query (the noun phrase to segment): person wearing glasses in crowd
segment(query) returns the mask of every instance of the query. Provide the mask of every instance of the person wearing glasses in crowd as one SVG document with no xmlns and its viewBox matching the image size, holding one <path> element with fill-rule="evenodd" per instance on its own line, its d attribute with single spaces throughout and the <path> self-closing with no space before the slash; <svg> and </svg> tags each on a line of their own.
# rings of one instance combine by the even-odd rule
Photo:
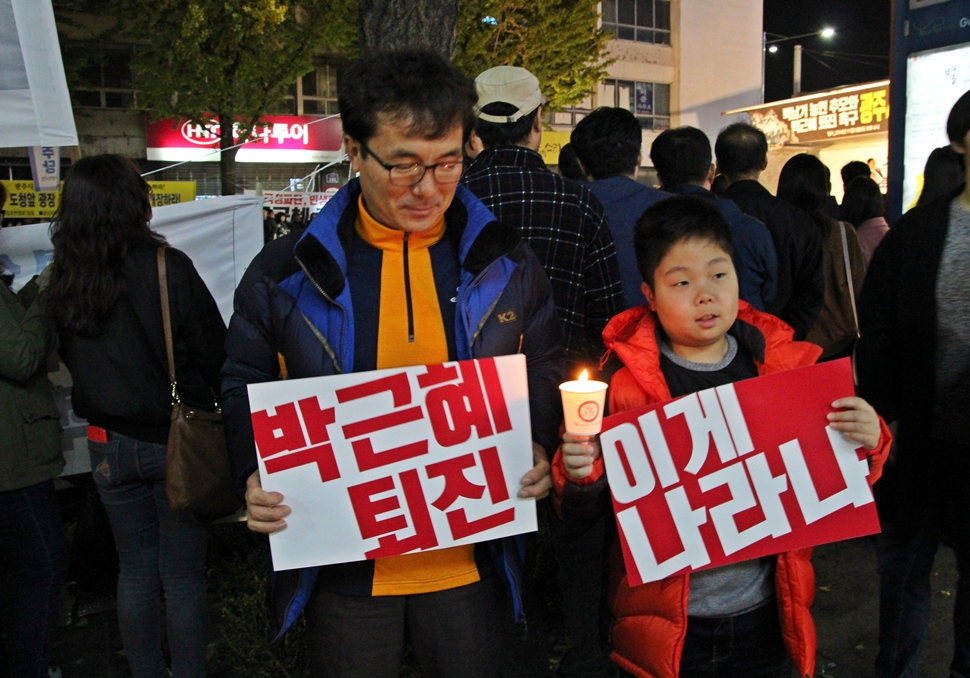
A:
<svg viewBox="0 0 970 678">
<path fill-rule="evenodd" d="M 352 65 L 339 87 L 339 104 L 347 153 L 358 176 L 330 200 L 299 239 L 292 235 L 270 242 L 252 262 L 238 288 L 227 340 L 228 359 L 223 371 L 224 417 L 234 472 L 240 491 L 245 486 L 249 529 L 266 534 L 284 530 L 291 511 L 284 496 L 260 488 L 246 385 L 279 379 L 311 377 L 520 353 L 526 355 L 535 467 L 522 478 L 519 497 L 543 498 L 551 489 L 548 456 L 555 448 L 561 417 L 558 402 L 563 360 L 561 333 L 550 285 L 535 255 L 471 193 L 458 185 L 463 169 L 463 148 L 474 123 L 475 85 L 441 57 L 421 50 L 367 55 Z M 496 677 L 502 603 L 518 593 L 521 565 L 516 540 L 503 540 L 371 560 L 276 573 L 272 597 L 277 638 L 304 611 L 311 671 L 314 676 L 398 677 L 406 642 L 410 643 L 423 676 Z"/>
</svg>

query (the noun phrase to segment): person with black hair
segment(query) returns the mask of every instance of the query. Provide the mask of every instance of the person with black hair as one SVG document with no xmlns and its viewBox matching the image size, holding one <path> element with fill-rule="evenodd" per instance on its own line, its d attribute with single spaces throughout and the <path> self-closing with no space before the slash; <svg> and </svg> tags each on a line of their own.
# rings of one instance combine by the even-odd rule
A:
<svg viewBox="0 0 970 678">
<path fill-rule="evenodd" d="M 777 290 L 778 261 L 771 235 L 763 223 L 745 214 L 732 201 L 716 197 L 710 189 L 715 173 L 710 142 L 706 134 L 700 129 L 687 126 L 663 131 L 651 145 L 650 156 L 658 175 L 663 190 L 680 195 L 693 195 L 710 201 L 721 211 L 731 230 L 734 262 L 738 277 L 740 298 L 751 304 L 758 310 L 764 311 L 767 303 L 773 299 Z"/>
<path fill-rule="evenodd" d="M 545 100 L 536 77 L 526 69 L 500 65 L 477 75 L 476 86 L 479 99 L 475 109 L 477 116 L 475 130 L 485 148 L 471 164 L 461 182 L 487 205 L 501 222 L 514 228 L 536 254 L 551 282 L 563 327 L 568 373 L 576 374 L 585 367 L 595 369 L 603 352 L 601 332 L 610 318 L 624 307 L 623 294 L 613 238 L 603 208 L 587 187 L 565 179 L 549 170 L 538 152 L 542 133 L 542 106 Z"/>
<path fill-rule="evenodd" d="M 862 161 L 854 160 L 847 163 L 841 168 L 840 173 L 843 183 L 843 191 L 847 190 L 849 184 L 857 177 L 870 177 L 871 171 L 868 164 Z"/>
<path fill-rule="evenodd" d="M 927 160 L 924 168 L 922 189 L 916 205 L 927 204 L 937 198 L 954 190 L 965 182 L 963 155 L 954 150 L 950 144 L 932 150 Z"/>
<path fill-rule="evenodd" d="M 758 180 L 761 174 L 767 167 L 768 144 L 764 133 L 752 125 L 741 123 L 733 123 L 720 132 L 715 143 L 717 171 L 725 175 L 729 184 L 722 197 L 732 200 L 744 212 L 765 224 L 772 236 L 778 260 L 778 288 L 774 299 L 766 305 L 766 310 L 782 319 L 794 329 L 796 340 L 804 339 L 822 308 L 825 289 L 822 262 L 822 238 L 812 221 L 804 212 L 774 197 Z"/>
<path fill-rule="evenodd" d="M 298 240 L 294 233 L 267 244 L 250 265 L 237 290 L 226 343 L 227 359 L 223 372 L 224 411 L 230 456 L 237 485 L 245 488 L 249 528 L 262 534 L 284 531 L 292 508 L 280 493 L 262 490 L 247 389 L 248 384 L 464 360 L 520 353 L 526 360 L 534 467 L 520 480 L 520 498 L 543 498 L 551 487 L 548 456 L 554 450 L 562 416 L 558 385 L 563 380 L 561 334 L 550 285 L 536 257 L 510 227 L 503 224 L 460 183 L 464 148 L 474 123 L 474 83 L 435 52 L 414 50 L 369 53 L 350 65 L 339 86 L 338 99 L 346 151 L 358 176 L 329 199 Z M 522 536 L 433 550 L 408 549 L 400 555 L 275 573 L 271 595 L 274 637 L 280 638 L 302 613 L 307 621 L 307 649 L 312 675 L 370 678 L 397 678 L 408 642 L 423 675 L 445 678 L 495 678 L 504 648 L 501 636 L 504 607 L 521 611 Z M 311 464 L 304 473 L 319 474 Z"/>
<path fill-rule="evenodd" d="M 829 190 L 829 182 L 825 166 L 817 157 L 803 153 L 791 157 L 780 172 L 777 196 L 779 200 L 794 206 L 809 215 L 823 239 L 823 271 L 825 290 L 823 307 L 806 335 L 806 340 L 823 347 L 822 361 L 848 356 L 858 335 L 855 302 L 865 278 L 865 259 L 855 231 L 844 224 L 828 217 L 823 211 Z"/>
<path fill-rule="evenodd" d="M 561 147 L 557 164 L 560 175 L 568 179 L 578 182 L 587 182 L 589 179 L 578 159 L 575 149 L 571 143 L 567 143 Z"/>
<path fill-rule="evenodd" d="M 642 127 L 632 112 L 623 108 L 600 107 L 581 120 L 571 134 L 571 141 L 584 168 L 594 180 L 588 187 L 602 204 L 608 218 L 616 249 L 616 254 L 622 283 L 625 309 L 643 304 L 643 299 L 633 246 L 633 232 L 636 221 L 648 207 L 670 196 L 664 192 L 636 181 L 642 158 Z"/>
<path fill-rule="evenodd" d="M 920 655 L 930 629 L 931 579 L 935 555 L 943 536 L 954 550 L 959 577 L 954 608 L 951 676 L 970 676 L 970 494 L 967 490 L 970 466 L 970 245 L 970 189 L 961 185 L 932 201 L 913 208 L 891 227 L 874 254 L 859 304 L 861 332 L 856 354 L 860 392 L 898 433 L 892 456 L 875 494 L 882 530 L 877 539 L 880 581 L 879 650 L 874 668 L 877 678 L 915 677 L 919 672 Z M 957 99 L 947 119 L 946 132 L 954 151 L 962 155 L 965 171 L 970 164 L 970 90 Z"/>
<path fill-rule="evenodd" d="M 708 200 L 692 196 L 675 196 L 649 207 L 636 226 L 635 243 L 646 303 L 614 317 L 603 336 L 624 365 L 610 380 L 609 412 L 640 411 L 650 405 L 735 382 L 813 364 L 821 351 L 817 346 L 792 340 L 792 329 L 773 316 L 758 311 L 739 299 L 730 231 L 720 211 Z M 790 678 L 794 673 L 805 678 L 814 675 L 817 639 L 810 609 L 814 582 L 810 549 L 799 549 L 713 568 L 683 572 L 632 587 L 617 544 L 611 559 L 612 659 L 624 677 L 665 678 Z M 607 475 L 598 437 L 565 435 L 553 462 L 556 495 L 563 515 L 579 524 L 610 508 L 602 502 L 613 479 Z M 829 425 L 861 446 L 871 465 L 869 480 L 875 482 L 890 450 L 891 435 L 870 406 L 859 398 L 849 397 L 834 401 Z M 595 580 L 581 578 L 575 586 L 595 585 Z"/>
<path fill-rule="evenodd" d="M 884 217 L 884 197 L 875 181 L 866 176 L 858 176 L 848 184 L 839 213 L 840 219 L 855 226 L 857 236 L 863 251 L 867 267 L 871 261 L 873 253 L 890 228 Z"/>
<path fill-rule="evenodd" d="M 88 447 L 94 480 L 110 521 L 120 561 L 117 601 L 118 619 L 128 663 L 134 678 L 158 678 L 169 670 L 159 634 L 163 596 L 172 674 L 192 678 L 205 677 L 208 617 L 205 572 L 208 531 L 187 516 L 173 512 L 166 497 L 165 461 L 172 406 L 157 260 L 160 248 L 164 248 L 178 393 L 183 402 L 207 411 L 214 411 L 220 386 L 219 372 L 224 360 L 225 323 L 208 289 L 188 257 L 151 229 L 150 189 L 131 159 L 108 154 L 82 158 L 71 167 L 50 230 L 54 247 L 48 300 L 59 331 L 60 353 L 72 376 L 71 403 L 76 414 L 88 420 Z"/>
</svg>

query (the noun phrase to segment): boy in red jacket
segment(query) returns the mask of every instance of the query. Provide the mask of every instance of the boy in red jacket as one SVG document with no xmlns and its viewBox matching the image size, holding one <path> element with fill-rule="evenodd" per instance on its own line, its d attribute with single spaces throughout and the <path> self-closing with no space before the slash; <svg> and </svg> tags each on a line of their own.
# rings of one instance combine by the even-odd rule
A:
<svg viewBox="0 0 970 678">
<path fill-rule="evenodd" d="M 793 330 L 782 321 L 740 302 L 729 229 L 717 208 L 695 197 L 674 197 L 649 208 L 637 223 L 635 246 L 647 304 L 614 317 L 604 332 L 605 343 L 625 364 L 611 380 L 610 411 L 616 413 L 744 379 L 813 364 L 822 350 L 815 345 L 793 341 Z M 809 609 L 815 584 L 808 548 L 630 587 L 616 546 L 611 589 L 614 618 L 612 660 L 625 672 L 643 678 L 664 678 L 712 676 L 790 678 L 793 664 L 801 677 L 814 674 L 815 632 Z M 599 502 L 606 480 L 598 441 L 566 435 L 552 468 L 560 506 L 565 518 L 581 516 Z M 878 477 L 892 438 L 870 404 L 854 396 L 834 401 L 828 419 L 832 428 L 864 446 L 870 456 L 870 483 Z"/>
</svg>

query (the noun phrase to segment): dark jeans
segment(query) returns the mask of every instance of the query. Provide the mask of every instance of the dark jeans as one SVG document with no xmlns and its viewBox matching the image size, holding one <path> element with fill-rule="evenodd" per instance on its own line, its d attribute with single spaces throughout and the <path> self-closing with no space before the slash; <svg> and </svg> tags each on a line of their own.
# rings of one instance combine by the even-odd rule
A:
<svg viewBox="0 0 970 678">
<path fill-rule="evenodd" d="M 776 605 L 773 601 L 750 612 L 735 616 L 718 618 L 689 617 L 680 666 L 680 678 L 790 678 L 792 671 L 792 662 L 781 636 L 781 628 Z"/>
<path fill-rule="evenodd" d="M 877 678 L 912 678 L 917 676 L 922 649 L 928 633 L 931 611 L 931 571 L 941 536 L 940 521 L 928 515 L 914 532 L 903 533 L 891 524 L 884 522 L 877 542 L 880 580 L 880 646 L 875 666 Z M 966 525 L 955 525 L 951 537 L 956 554 L 959 578 L 954 608 L 954 653 L 951 669 L 953 675 L 970 678 L 970 590 L 970 545 Z"/>
<path fill-rule="evenodd" d="M 308 654 L 312 678 L 398 678 L 403 659 L 405 641 L 410 643 L 423 678 L 496 678 L 499 652 L 497 609 L 501 586 L 493 576 L 482 581 L 439 592 L 401 596 L 359 597 L 336 594 L 317 586 L 306 608 Z"/>
<path fill-rule="evenodd" d="M 161 678 L 167 675 L 160 634 L 160 596 L 165 593 L 167 633 L 174 678 L 204 678 L 207 641 L 207 613 L 205 567 L 208 530 L 171 511 L 165 492 L 165 445 L 141 441 L 111 432 L 107 443 L 88 441 L 94 479 L 111 524 L 120 560 L 117 606 L 121 636 L 133 678 Z"/>
<path fill-rule="evenodd" d="M 8 641 L 11 678 L 46 678 L 61 600 L 60 595 L 67 571 L 67 545 L 52 479 L 29 487 L 0 493 L 0 560 L 12 577 L 15 592 L 8 606 L 5 627 Z"/>
<path fill-rule="evenodd" d="M 550 509 L 549 519 L 552 542 L 557 564 L 564 623 L 570 637 L 570 645 L 560 664 L 559 674 L 565 678 L 596 678 L 613 675 L 614 669 L 604 642 L 604 626 L 609 624 L 609 613 L 604 604 L 604 596 L 607 574 L 607 547 L 612 538 L 613 516 L 603 515 L 591 521 L 562 520 Z"/>
</svg>

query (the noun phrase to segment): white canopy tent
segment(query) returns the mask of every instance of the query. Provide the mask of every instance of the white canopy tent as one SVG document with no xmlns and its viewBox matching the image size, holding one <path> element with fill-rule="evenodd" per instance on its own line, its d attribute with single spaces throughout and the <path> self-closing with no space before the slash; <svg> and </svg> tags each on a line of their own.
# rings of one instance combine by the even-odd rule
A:
<svg viewBox="0 0 970 678">
<path fill-rule="evenodd" d="M 62 146 L 77 146 L 78 139 L 61 56 L 51 0 L 0 0 L 0 147 Z"/>
</svg>

